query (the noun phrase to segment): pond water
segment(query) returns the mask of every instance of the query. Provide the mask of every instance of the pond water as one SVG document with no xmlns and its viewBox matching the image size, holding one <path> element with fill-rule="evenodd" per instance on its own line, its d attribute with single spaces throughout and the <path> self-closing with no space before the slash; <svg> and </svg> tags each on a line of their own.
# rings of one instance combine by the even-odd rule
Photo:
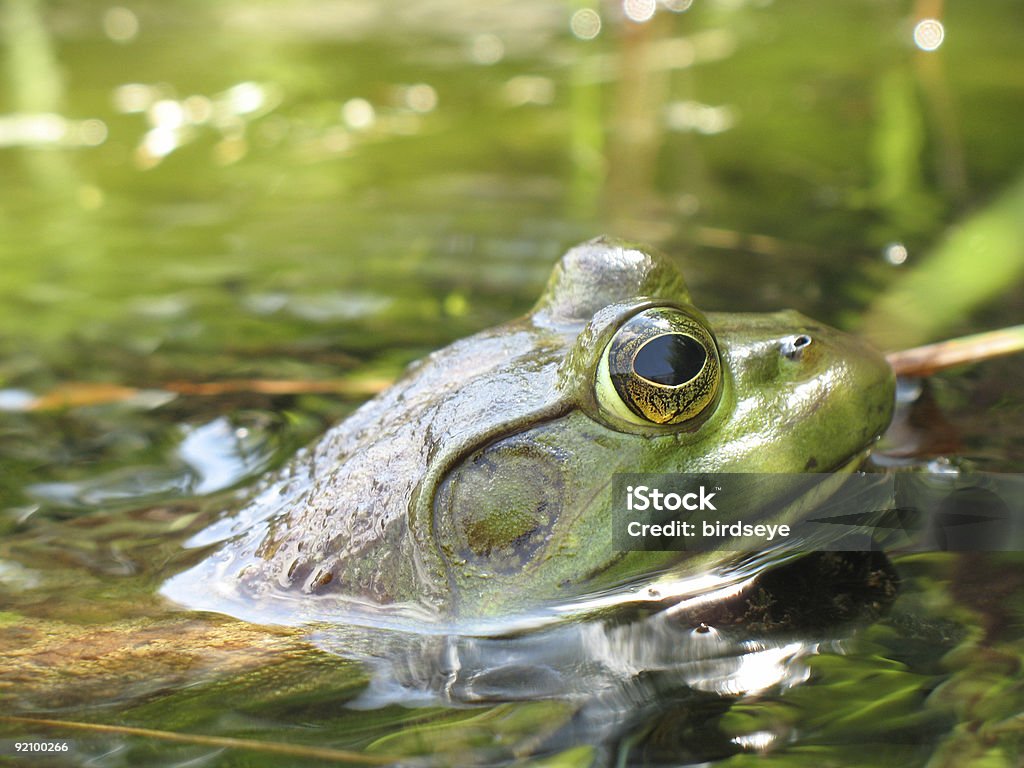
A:
<svg viewBox="0 0 1024 768">
<path fill-rule="evenodd" d="M 724 605 L 713 628 L 695 627 L 685 612 L 568 622 L 530 632 L 459 635 L 334 624 L 303 631 L 184 611 L 159 596 L 162 584 L 197 561 L 184 542 L 237 506 L 256 482 L 431 350 L 528 310 L 564 249 L 603 232 L 659 246 L 682 267 L 696 303 L 708 311 L 763 311 L 790 307 L 894 349 L 1020 322 L 1024 300 L 1024 47 L 1024 5 L 1008 0 L 970 2 L 672 0 L 612 2 L 330 0 L 106 3 L 89 0 L 1 0 L 4 74 L 0 78 L 0 692 L 0 714 L 66 721 L 64 726 L 0 721 L 0 760 L 36 765 L 313 765 L 340 762 L 444 765 L 1019 766 L 1024 760 L 1024 560 L 1018 553 L 942 553 L 808 560 L 764 576 L 755 597 Z M 912 412 L 887 439 L 887 461 L 1019 473 L 1024 457 L 1024 364 L 1018 356 L 933 376 Z M 17 741 L 68 743 L 68 752 L 26 755 L 13 750 Z M 112 732 L 75 727 L 66 722 L 117 726 Z"/>
</svg>

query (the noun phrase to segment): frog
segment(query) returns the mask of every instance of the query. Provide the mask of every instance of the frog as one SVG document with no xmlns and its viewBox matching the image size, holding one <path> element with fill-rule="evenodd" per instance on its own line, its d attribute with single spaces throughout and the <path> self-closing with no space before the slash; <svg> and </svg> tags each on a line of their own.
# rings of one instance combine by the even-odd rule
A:
<svg viewBox="0 0 1024 768">
<path fill-rule="evenodd" d="M 224 598 L 260 606 L 269 602 L 299 615 L 308 604 L 414 608 L 429 616 L 488 617 L 572 599 L 669 567 L 686 569 L 686 554 L 617 551 L 612 542 L 610 482 L 615 473 L 783 473 L 828 472 L 850 467 L 865 456 L 893 417 L 895 379 L 884 357 L 863 340 L 789 310 L 766 313 L 704 312 L 694 303 L 680 269 L 666 255 L 640 244 L 604 235 L 570 248 L 555 265 L 542 296 L 526 315 L 460 340 L 411 365 L 395 383 L 297 455 L 258 491 L 240 513 L 199 532 L 188 544 L 201 554 L 197 563 L 165 584 L 163 595 L 194 608 L 221 610 Z M 695 568 L 708 568 L 708 559 L 691 558 Z"/>
</svg>

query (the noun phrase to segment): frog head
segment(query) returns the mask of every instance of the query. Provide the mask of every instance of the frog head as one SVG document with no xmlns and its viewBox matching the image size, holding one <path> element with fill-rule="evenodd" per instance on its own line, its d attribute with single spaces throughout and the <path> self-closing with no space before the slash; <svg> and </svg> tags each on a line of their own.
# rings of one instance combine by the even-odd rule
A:
<svg viewBox="0 0 1024 768">
<path fill-rule="evenodd" d="M 617 472 L 682 473 L 731 472 L 788 473 L 835 470 L 864 454 L 889 423 L 894 399 L 894 377 L 883 357 L 860 340 L 789 310 L 765 314 L 703 312 L 693 303 L 681 274 L 670 261 L 651 250 L 601 237 L 570 250 L 556 267 L 545 292 L 529 316 L 507 328 L 535 339 L 536 348 L 499 375 L 509 376 L 509 399 L 488 397 L 488 407 L 505 416 L 483 437 L 452 458 L 413 515 L 442 557 L 452 595 L 461 613 L 491 613 L 523 595 L 560 599 L 665 565 L 671 553 L 616 553 L 612 547 L 611 478 Z M 540 408 L 518 412 L 516 392 L 547 393 Z"/>
<path fill-rule="evenodd" d="M 622 554 L 613 548 L 611 481 L 618 472 L 683 473 L 732 472 L 785 473 L 833 470 L 861 455 L 888 425 L 894 398 L 894 378 L 884 359 L 861 341 L 790 311 L 766 314 L 704 313 L 694 303 L 677 268 L 652 250 L 601 237 L 571 250 L 560 260 L 541 299 L 528 315 L 449 345 L 410 367 L 402 378 L 304 451 L 264 484 L 243 509 L 193 537 L 193 546 L 219 546 L 203 562 L 165 584 L 163 593 L 194 608 L 225 611 L 260 622 L 333 617 L 355 605 L 417 604 L 437 613 L 466 617 L 506 614 L 541 602 L 559 602 L 667 567 L 696 570 L 715 566 L 714 558 L 655 552 Z"/>
</svg>

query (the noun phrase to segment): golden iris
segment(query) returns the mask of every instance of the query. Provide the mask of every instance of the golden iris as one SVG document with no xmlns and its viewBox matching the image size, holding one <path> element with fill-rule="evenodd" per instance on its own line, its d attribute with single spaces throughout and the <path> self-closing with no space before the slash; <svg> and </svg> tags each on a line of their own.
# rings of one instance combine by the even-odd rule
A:
<svg viewBox="0 0 1024 768">
<path fill-rule="evenodd" d="M 618 329 L 606 348 L 600 364 L 596 392 L 599 403 L 608 411 L 631 423 L 669 425 L 685 423 L 704 413 L 717 399 L 721 385 L 722 374 L 719 352 L 714 337 L 700 319 L 675 307 L 655 307 L 634 315 Z"/>
</svg>

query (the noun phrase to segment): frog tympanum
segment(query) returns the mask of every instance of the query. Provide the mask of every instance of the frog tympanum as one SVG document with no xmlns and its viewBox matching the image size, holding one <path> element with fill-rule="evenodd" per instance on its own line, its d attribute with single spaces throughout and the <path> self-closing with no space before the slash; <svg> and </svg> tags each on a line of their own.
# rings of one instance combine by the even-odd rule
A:
<svg viewBox="0 0 1024 768">
<path fill-rule="evenodd" d="M 296 457 L 240 513 L 195 538 L 194 545 L 218 544 L 204 562 L 173 580 L 165 592 L 178 600 L 185 589 L 233 590 L 256 598 L 279 596 L 284 606 L 330 594 L 378 605 L 415 603 L 449 616 L 495 616 L 531 604 L 569 599 L 681 559 L 680 553 L 617 553 L 612 544 L 610 484 L 615 472 L 827 472 L 862 455 L 889 423 L 894 397 L 894 378 L 884 358 L 859 340 L 788 310 L 769 314 L 704 313 L 694 305 L 680 272 L 664 257 L 640 246 L 600 237 L 572 249 L 559 261 L 539 302 L 526 316 L 456 342 L 411 366 L 402 378 Z"/>
</svg>

